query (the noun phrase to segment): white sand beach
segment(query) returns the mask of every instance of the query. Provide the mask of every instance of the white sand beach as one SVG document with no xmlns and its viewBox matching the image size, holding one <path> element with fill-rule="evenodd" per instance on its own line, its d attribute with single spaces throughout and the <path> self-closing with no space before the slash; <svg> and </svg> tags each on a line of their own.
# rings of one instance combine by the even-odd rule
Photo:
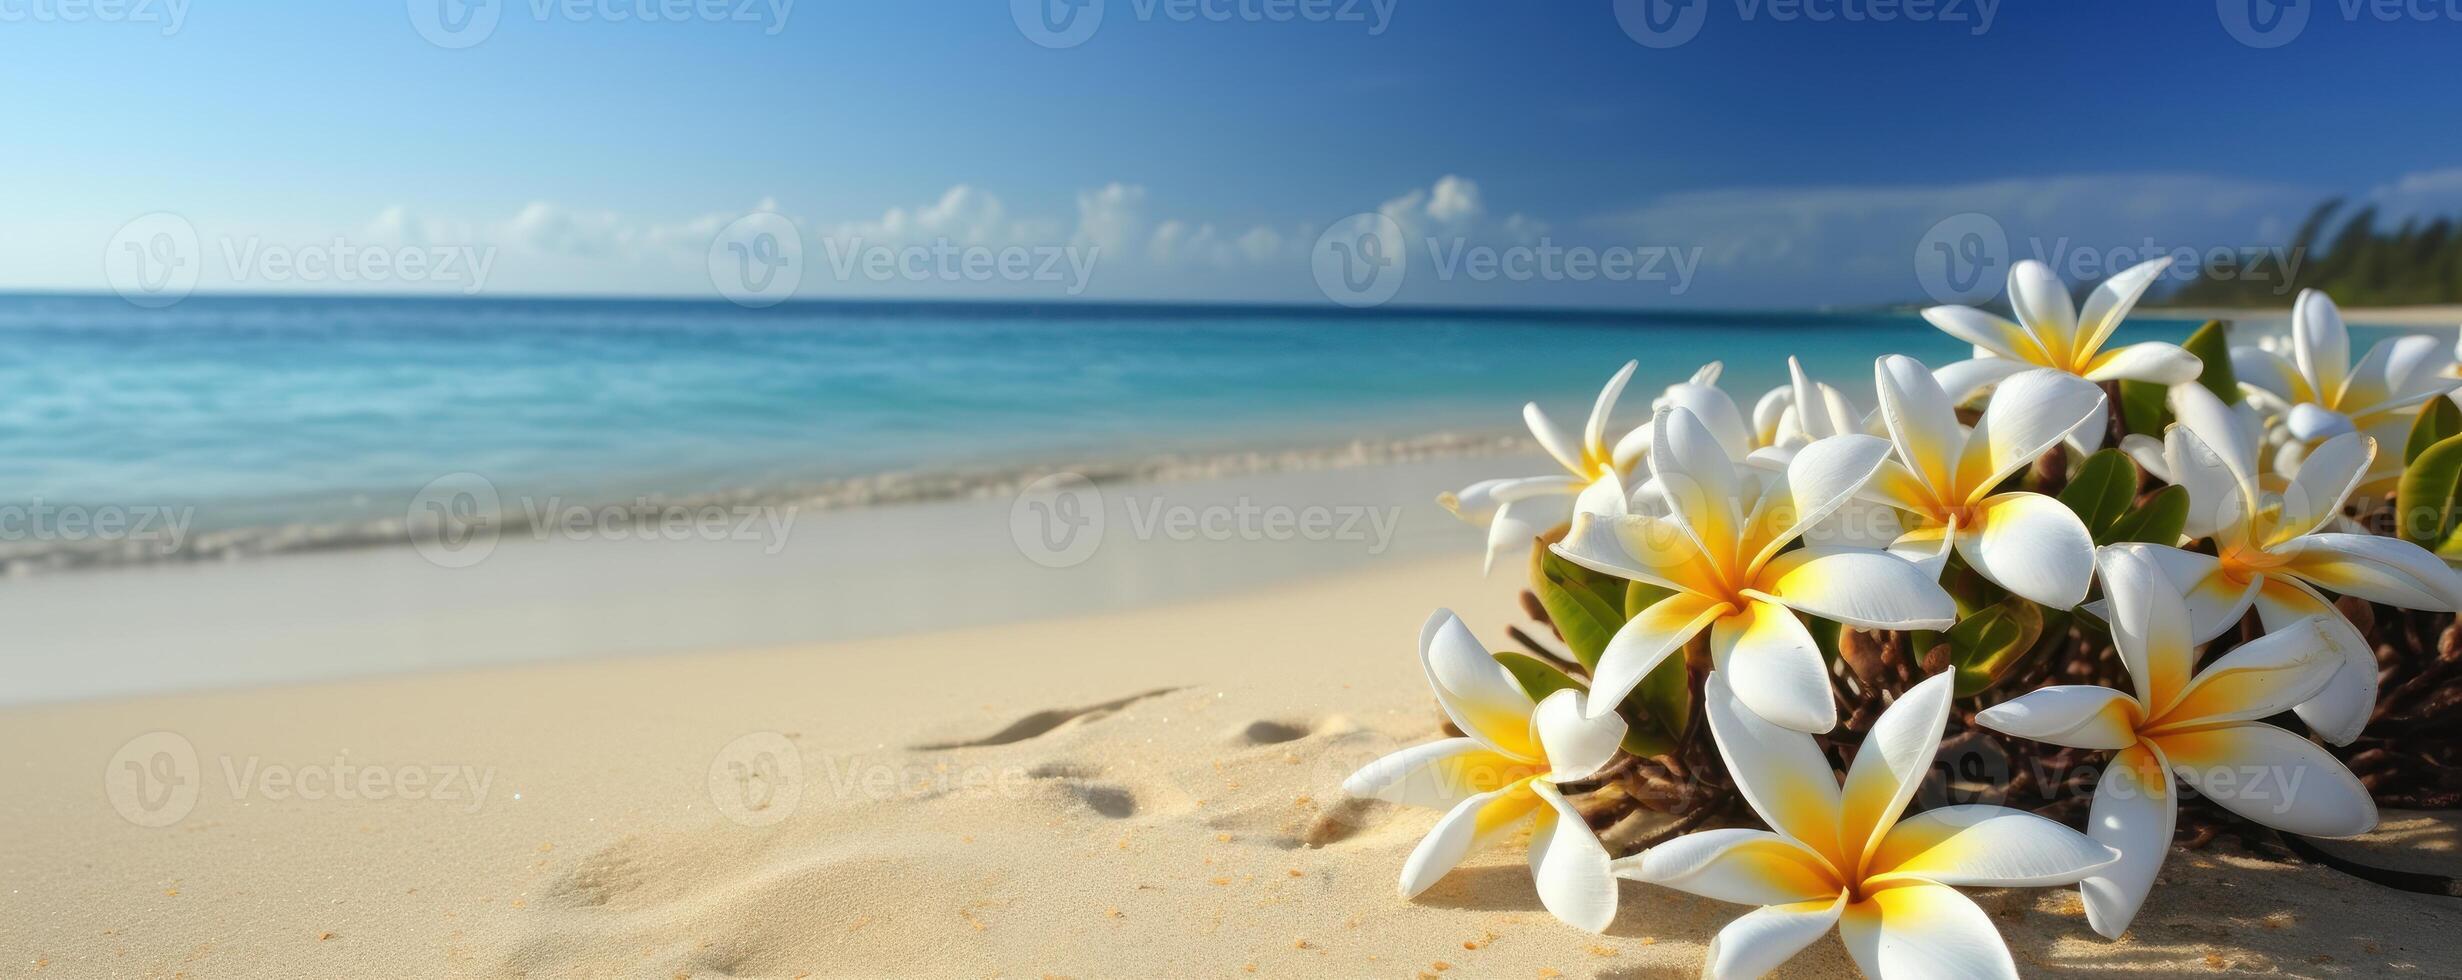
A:
<svg viewBox="0 0 2462 980">
<path fill-rule="evenodd" d="M 12 976 L 465 976 L 500 977 L 1241 976 L 1690 977 L 1713 932 L 1743 909 L 1628 882 L 1610 933 L 1592 937 L 1540 909 L 1517 849 L 1484 853 L 1415 902 L 1396 897 L 1396 869 L 1435 815 L 1343 801 L 1337 783 L 1359 763 L 1439 730 L 1411 643 L 1430 608 L 1448 604 L 1495 644 L 1514 613 L 1512 572 L 1482 581 L 1471 549 L 1477 536 L 1423 501 L 1408 507 L 1399 552 L 1279 572 L 1240 548 L 1195 549 L 1210 574 L 1240 562 L 1249 580 L 1217 596 L 1160 584 L 1161 599 L 898 635 L 666 656 L 586 659 L 26 706 L 0 711 L 12 789 L 0 803 L 0 939 Z M 2392 891 L 2314 866 L 2283 865 L 2223 846 L 2176 856 L 2126 941 L 2095 938 L 2071 889 L 1981 893 L 2030 976 L 2435 976 L 2462 957 L 2462 901 Z M 2378 863 L 2462 873 L 2462 836 L 2452 818 L 2392 813 L 2368 844 Z M 642 610 L 608 628 L 729 614 L 715 598 L 684 592 L 605 597 Z M 478 606 L 404 646 L 524 629 L 509 613 Z M 1824 939 L 1782 975 L 1852 976 L 1843 948 Z M 208 575 L 306 575 L 313 557 L 185 571 Z M 1427 472 L 1315 474 L 1347 486 L 1423 485 Z M 741 601 L 850 609 L 828 594 L 761 593 Z M 1179 546 L 1145 541 L 1112 557 L 1150 583 L 1149 551 Z M 545 582 L 525 600 L 544 622 L 561 595 Z M 138 610 L 165 644 L 187 634 L 157 611 Z M 1207 500 L 1220 486 L 1128 490 Z M 929 514 L 875 514 L 885 529 Z M 257 632 L 249 642 L 314 644 Z"/>
</svg>

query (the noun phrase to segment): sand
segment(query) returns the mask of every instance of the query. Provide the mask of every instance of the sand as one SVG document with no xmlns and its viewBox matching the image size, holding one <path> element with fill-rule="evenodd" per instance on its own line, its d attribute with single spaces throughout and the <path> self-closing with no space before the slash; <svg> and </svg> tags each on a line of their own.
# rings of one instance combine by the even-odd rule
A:
<svg viewBox="0 0 2462 980">
<path fill-rule="evenodd" d="M 0 801 L 0 950 L 10 975 L 252 977 L 1342 976 L 1567 977 L 1692 976 L 1716 927 L 1744 910 L 1629 882 L 1610 934 L 1595 937 L 1555 922 L 1536 903 L 1518 850 L 1486 851 L 1414 903 L 1395 896 L 1395 872 L 1435 814 L 1342 802 L 1335 785 L 1358 762 L 1437 732 L 1412 645 L 1429 607 L 1448 603 L 1491 640 L 1509 619 L 1509 580 L 1481 581 L 1466 553 L 1389 562 L 1221 597 L 1060 619 L 745 652 L 545 664 L 0 711 L 9 790 Z M 2285 866 L 2220 849 L 2176 855 L 2128 940 L 2109 944 L 2090 934 L 2072 890 L 1979 893 L 2031 976 L 2450 975 L 2462 956 L 2462 901 L 2394 892 L 2316 867 Z M 2462 873 L 2455 820 L 2393 813 L 2371 860 Z M 1828 938 L 1791 964 L 1785 976 L 1852 976 L 1842 948 Z M 372 799 L 369 771 L 386 772 L 387 799 Z M 409 773 L 426 781 L 412 799 L 399 788 Z M 333 773 L 360 799 L 336 798 Z"/>
</svg>

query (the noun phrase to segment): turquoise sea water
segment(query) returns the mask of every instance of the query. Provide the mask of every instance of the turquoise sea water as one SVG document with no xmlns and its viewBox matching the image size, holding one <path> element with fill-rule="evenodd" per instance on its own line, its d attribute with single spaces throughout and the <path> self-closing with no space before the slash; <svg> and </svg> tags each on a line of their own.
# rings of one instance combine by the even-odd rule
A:
<svg viewBox="0 0 2462 980">
<path fill-rule="evenodd" d="M 1409 311 L 1354 313 L 1227 307 L 794 304 L 762 311 L 685 301 L 196 297 L 164 310 L 140 310 L 112 297 L 4 296 L 0 311 L 0 504 L 183 506 L 200 529 L 335 526 L 394 515 L 419 488 L 449 473 L 477 472 L 508 492 L 551 493 L 577 501 L 708 495 L 792 495 L 881 474 L 952 474 L 946 490 L 1044 465 L 1340 446 L 1353 441 L 1518 431 L 1518 405 L 1533 398 L 1576 426 L 1599 384 L 1627 358 L 1644 365 L 1617 426 L 1639 423 L 1652 393 L 1713 359 L 1727 363 L 1724 386 L 1744 404 L 1784 377 L 1784 357 L 1797 354 L 1822 379 L 1868 393 L 1873 356 L 1903 351 L 1937 365 L 1966 356 L 1964 348 L 1911 315 L 1799 313 L 1581 314 Z M 2188 325 L 2141 318 L 2122 339 L 2183 336 Z"/>
</svg>

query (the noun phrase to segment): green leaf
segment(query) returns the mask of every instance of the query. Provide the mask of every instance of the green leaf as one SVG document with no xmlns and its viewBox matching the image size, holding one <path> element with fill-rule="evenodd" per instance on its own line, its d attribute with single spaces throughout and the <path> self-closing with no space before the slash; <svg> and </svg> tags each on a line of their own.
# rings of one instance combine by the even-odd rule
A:
<svg viewBox="0 0 2462 980">
<path fill-rule="evenodd" d="M 2057 498 L 2078 516 L 2090 533 L 2099 535 L 2108 530 L 2127 510 L 2135 497 L 2139 476 L 2137 466 L 2117 448 L 2106 448 L 2088 457 Z"/>
<path fill-rule="evenodd" d="M 1645 609 L 1663 599 L 1675 595 L 1674 591 L 1661 586 L 1635 580 L 1627 582 L 1622 605 L 1624 616 L 1628 620 L 1639 615 Z"/>
<path fill-rule="evenodd" d="M 2400 507 L 2398 530 L 2401 537 L 2449 559 L 2462 555 L 2462 513 L 2458 513 L 2457 494 L 2462 492 L 2462 434 L 2435 442 L 2420 453 L 2404 470 L 2398 485 L 2396 499 Z"/>
<path fill-rule="evenodd" d="M 2230 362 L 2226 322 L 2219 320 L 2210 320 L 2191 334 L 2182 347 L 2202 360 L 2203 368 L 2198 381 L 2227 405 L 2238 404 L 2243 398 Z M 2145 430 L 2151 435 L 2159 435 L 2161 430 Z"/>
<path fill-rule="evenodd" d="M 1803 618 L 1808 631 L 1814 639 L 1826 662 L 1835 663 L 1840 656 L 1839 641 L 1843 625 L 1834 621 L 1808 616 Z"/>
<path fill-rule="evenodd" d="M 2448 398 L 2435 398 L 2419 414 L 2410 430 L 2406 444 L 2404 458 L 2406 465 L 2417 460 L 2425 451 L 2435 444 L 2462 433 L 2462 408 Z"/>
<path fill-rule="evenodd" d="M 1950 648 L 1952 667 L 1956 674 L 1955 692 L 1958 697 L 1973 696 L 1987 689 L 2016 666 L 2042 635 L 2044 623 L 2041 608 L 2028 600 L 2013 597 L 1967 616 L 1945 633 Z"/>
<path fill-rule="evenodd" d="M 1587 691 L 1585 684 L 1553 664 L 1532 655 L 1517 651 L 1506 651 L 1493 654 L 1494 659 L 1511 673 L 1535 703 L 1558 691 L 1568 689 Z"/>
<path fill-rule="evenodd" d="M 1594 669 L 1609 639 L 1624 624 L 1623 605 L 1625 590 L 1623 581 L 1573 565 L 1542 545 L 1533 550 L 1532 587 L 1567 646 L 1585 668 Z"/>
<path fill-rule="evenodd" d="M 1624 706 L 1631 714 L 1638 715 L 1644 724 L 1633 726 L 1636 731 L 1647 728 L 1652 739 L 1663 739 L 1671 746 L 1680 740 L 1690 721 L 1693 707 L 1687 659 L 1684 650 L 1677 650 L 1650 672 L 1628 697 Z"/>
<path fill-rule="evenodd" d="M 2123 422 L 2126 432 L 2147 434 L 2159 438 L 2171 420 L 2166 400 L 2168 387 L 2159 383 L 2121 380 L 2119 386 Z"/>
<path fill-rule="evenodd" d="M 2165 487 L 2136 508 L 2124 514 L 2104 533 L 2096 535 L 2098 545 L 2128 542 L 2143 542 L 2171 546 L 2178 545 L 2189 512 L 2190 500 L 2185 488 L 2175 485 Z"/>
</svg>

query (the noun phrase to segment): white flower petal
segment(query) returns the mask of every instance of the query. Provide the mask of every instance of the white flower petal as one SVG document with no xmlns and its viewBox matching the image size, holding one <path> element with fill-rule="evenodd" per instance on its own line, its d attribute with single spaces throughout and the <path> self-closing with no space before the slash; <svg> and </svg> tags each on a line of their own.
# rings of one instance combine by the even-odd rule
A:
<svg viewBox="0 0 2462 980">
<path fill-rule="evenodd" d="M 1729 604 L 1687 592 L 1680 592 L 1656 601 L 1626 622 L 1611 638 L 1594 669 L 1586 710 L 1598 716 L 1613 712 L 1648 674 L 1721 616 L 1733 609 Z"/>
<path fill-rule="evenodd" d="M 1539 537 L 1571 518 L 1576 498 L 1569 494 L 1553 494 L 1506 501 L 1491 517 L 1482 574 L 1491 573 L 1498 556 L 1520 553 L 1525 555 Z"/>
<path fill-rule="evenodd" d="M 1855 755 L 1841 790 L 1841 838 L 1850 861 L 1869 857 L 1878 849 L 1934 763 L 1954 692 L 1954 673 L 1945 671 L 1920 682 L 1887 707 L 1873 725 Z"/>
<path fill-rule="evenodd" d="M 1569 471 L 1578 475 L 1585 475 L 1582 447 L 1575 437 L 1554 423 L 1534 401 L 1526 404 L 1523 412 L 1526 425 L 1544 450 Z"/>
<path fill-rule="evenodd" d="M 1953 337 L 2005 359 L 2016 361 L 2022 365 L 2045 366 L 2050 362 L 2041 345 L 2022 326 L 1985 311 L 1965 306 L 1934 306 L 1921 311 L 1923 318 L 1939 329 Z"/>
<path fill-rule="evenodd" d="M 1533 782 L 1531 789 L 1545 805 L 1539 808 L 1528 854 L 1531 871 L 1542 905 L 1561 921 L 1593 933 L 1603 933 L 1615 917 L 1618 903 L 1618 885 L 1610 870 L 1610 857 L 1578 811 L 1547 782 Z"/>
<path fill-rule="evenodd" d="M 1846 904 L 1845 894 L 1833 898 L 1780 905 L 1765 906 L 1740 917 L 1721 929 L 1709 947 L 1703 975 L 1714 980 L 1756 980 L 1772 971 L 1828 932 L 1840 917 Z"/>
<path fill-rule="evenodd" d="M 1756 579 L 1752 590 L 1800 612 L 1861 628 L 1905 630 L 1918 629 L 1947 629 L 1956 619 L 1955 601 L 1937 583 L 1937 576 L 1898 556 L 1884 552 L 1843 548 L 1807 548 L 1783 554 L 1764 568 Z"/>
<path fill-rule="evenodd" d="M 2159 721 L 2164 726 L 2196 725 L 2260 719 L 2294 708 L 2319 694 L 2345 662 L 2342 653 L 2326 633 L 2326 623 L 2334 617 L 2320 615 L 2303 619 L 2238 646 L 2199 672 L 2176 704 Z"/>
<path fill-rule="evenodd" d="M 2254 604 L 2262 626 L 2269 631 L 2285 630 L 2302 621 L 2315 619 L 2343 662 L 2316 696 L 2295 708 L 2299 717 L 2323 739 L 2334 744 L 2348 744 L 2361 734 L 2373 715 L 2379 686 L 2378 666 L 2371 643 L 2353 627 L 2334 605 L 2308 585 L 2288 576 L 2266 575 Z"/>
<path fill-rule="evenodd" d="M 2056 448 L 2067 434 L 2102 416 L 2105 395 L 2097 386 L 2075 376 L 2048 369 L 2018 374 L 1999 384 L 1958 456 L 1956 489 L 1964 503 L 1975 503 L 2001 481 Z"/>
<path fill-rule="evenodd" d="M 1529 764 L 1497 753 L 1474 738 L 1460 737 L 1415 745 L 1377 759 L 1351 775 L 1343 783 L 1344 792 L 1354 797 L 1371 798 L 1406 806 L 1448 810 L 1471 796 L 1495 791 L 1528 774 Z"/>
<path fill-rule="evenodd" d="M 2143 470 L 2166 483 L 2172 482 L 2168 463 L 2163 456 L 2163 444 L 2158 438 L 2139 433 L 2129 433 L 2124 436 L 2118 448 Z"/>
<path fill-rule="evenodd" d="M 1405 899 L 1416 897 L 1455 868 L 1470 852 L 1503 839 L 1529 818 L 1541 803 L 1526 780 L 1501 789 L 1465 799 L 1446 813 L 1405 860 L 1399 878 L 1399 891 Z"/>
<path fill-rule="evenodd" d="M 1591 513 L 1576 513 L 1565 538 L 1550 547 L 1555 554 L 1584 568 L 1673 590 L 1688 591 L 1696 588 L 1709 569 L 1690 535 L 1668 518 L 1641 514 L 1607 517 Z"/>
<path fill-rule="evenodd" d="M 2114 758 L 2099 780 L 2088 821 L 2088 833 L 2095 840 L 2119 852 L 2119 860 L 2081 880 L 2080 889 L 2090 926 L 2106 938 L 2117 939 L 2124 933 L 2148 895 L 2173 844 L 2177 805 L 2168 765 L 2154 746 L 2143 744 L 2124 751 Z"/>
<path fill-rule="evenodd" d="M 2328 838 L 2357 836 L 2375 828 L 2379 816 L 2369 792 L 2348 769 L 2313 742 L 2271 725 L 2252 723 L 2164 735 L 2156 739 L 2176 776 L 2226 809 L 2262 825 L 2291 833 Z"/>
<path fill-rule="evenodd" d="M 2071 828 L 2033 813 L 1992 805 L 1950 805 L 1926 811 L 1894 825 L 1871 858 L 1873 875 L 1891 880 L 1913 878 L 1950 886 L 1997 887 L 2038 887 L 2074 883 L 2118 859 L 2118 852 Z"/>
<path fill-rule="evenodd" d="M 2249 541 L 2249 524 L 2254 514 L 2254 478 L 2236 471 L 2228 458 L 2187 425 L 2175 424 L 2166 431 L 2164 455 L 2174 483 L 2186 489 L 2191 502 L 2183 527 L 2189 538 L 2214 537 L 2219 543 L 2240 544 Z"/>
<path fill-rule="evenodd" d="M 2321 398 L 2332 398 L 2341 390 L 2349 365 L 2349 341 L 2346 327 L 2335 305 L 2322 291 L 2304 288 L 2295 301 L 2293 316 L 2293 351 L 2295 363 L 2313 391 Z"/>
<path fill-rule="evenodd" d="M 1953 404 L 1927 368 L 1912 358 L 1890 354 L 1876 360 L 1876 382 L 1882 419 L 1902 459 L 1918 480 L 1938 495 L 1947 495 L 1955 486 L 1954 465 L 1967 441 L 1957 421 Z"/>
<path fill-rule="evenodd" d="M 2055 359 L 2065 361 L 2076 351 L 2079 332 L 2075 308 L 2066 285 L 2043 263 L 2032 259 L 2019 261 L 2011 269 L 2008 279 L 2009 300 L 2018 319 Z"/>
<path fill-rule="evenodd" d="M 1720 389 L 1709 385 L 1685 383 L 1668 387 L 1661 404 L 1687 410 L 1705 427 L 1730 459 L 1741 460 L 1755 447 L 1751 431 L 1738 407 L 1729 395 Z"/>
<path fill-rule="evenodd" d="M 1657 441 L 1651 453 L 1654 476 L 1678 525 L 1684 529 L 1712 562 L 1723 567 L 1733 563 L 1742 523 L 1742 484 L 1729 456 L 1699 419 L 1686 409 L 1671 407 L 1658 412 L 1655 425 Z"/>
<path fill-rule="evenodd" d="M 2089 363 L 2082 376 L 2089 381 L 2133 380 L 2166 385 L 2175 385 L 2195 381 L 2202 372 L 2202 364 L 2195 355 L 2176 345 L 2164 342 L 2148 341 L 2100 353 Z"/>
<path fill-rule="evenodd" d="M 2094 541 L 2074 512 L 2054 498 L 2028 492 L 2011 492 L 1985 498 L 1972 511 L 1976 524 L 1958 529 L 1957 553 L 1984 576 L 2021 597 L 2056 610 L 2069 610 L 2084 600 L 2094 572 Z"/>
<path fill-rule="evenodd" d="M 1841 937 L 1856 963 L 1868 977 L 1890 980 L 2015 980 L 2018 976 L 2012 957 L 1987 914 L 1954 889 L 1939 885 L 1909 885 L 1884 889 L 1847 908 L 1839 923 Z"/>
<path fill-rule="evenodd" d="M 1935 379 L 1953 405 L 1963 404 L 1984 389 L 2010 376 L 2039 368 L 2038 364 L 1996 356 L 1974 358 L 1949 364 L 1933 371 Z"/>
<path fill-rule="evenodd" d="M 1863 435 L 1838 435 L 1815 441 L 1794 454 L 1776 485 L 1763 493 L 1764 511 L 1749 523 L 1745 545 L 1750 568 L 1759 568 L 1809 526 L 1836 512 L 1874 477 L 1892 449 L 1885 440 Z"/>
<path fill-rule="evenodd" d="M 2293 363 L 2277 353 L 2252 346 L 2234 346 L 2229 349 L 2235 379 L 2240 382 L 2244 390 L 2254 388 L 2291 402 L 2307 400 L 2311 396 L 2307 389 L 2307 383 Z"/>
<path fill-rule="evenodd" d="M 2170 587 L 2157 567 L 2139 550 L 2112 546 L 2101 551 L 2100 570 L 2109 615 L 2107 620 L 2117 652 L 2127 667 L 2139 701 L 2151 713 L 2160 713 L 2186 687 L 2195 664 L 2195 651 L 2190 636 L 2187 611 L 2178 592 Z"/>
<path fill-rule="evenodd" d="M 2203 644 L 2239 623 L 2255 599 L 2261 580 L 2253 577 L 2245 583 L 2235 583 L 2215 557 L 2168 546 L 2135 542 L 2110 546 L 2128 550 L 2152 563 L 2182 597 L 2188 613 L 2192 643 Z"/>
<path fill-rule="evenodd" d="M 2106 279 L 2092 291 L 2080 315 L 2080 342 L 2077 353 L 2086 354 L 2099 350 L 2131 311 L 2145 291 L 2169 266 L 2172 260 L 2167 256 L 2141 262 Z"/>
<path fill-rule="evenodd" d="M 2292 436 L 2302 441 L 2312 441 L 2357 431 L 2354 421 L 2346 415 L 2326 409 L 2314 403 L 2302 402 L 2292 406 L 2284 417 L 2285 426 Z"/>
<path fill-rule="evenodd" d="M 1760 905 L 1775 905 L 1829 898 L 1842 889 L 1827 860 L 1794 840 L 1777 833 L 1755 829 L 1727 828 L 1686 834 L 1633 856 L 1616 860 L 1617 875 L 1725 902 Z"/>
<path fill-rule="evenodd" d="M 1604 457 L 1607 453 L 1606 435 L 1611 415 L 1622 392 L 1638 367 L 1638 360 L 1627 362 L 1605 385 L 1595 401 L 1584 430 L 1583 448 L 1586 455 L 1592 457 Z"/>
<path fill-rule="evenodd" d="M 1467 736 L 1478 739 L 1496 751 L 1526 761 L 1539 762 L 1539 751 L 1529 738 L 1529 717 L 1534 704 L 1511 675 L 1450 610 L 1439 609 L 1423 626 L 1420 643 L 1424 670 L 1441 708 Z"/>
<path fill-rule="evenodd" d="M 2094 685 L 2054 685 L 2039 689 L 1979 712 L 1975 719 L 1983 725 L 2006 734 L 2062 746 L 2102 750 L 2124 749 L 2137 742 L 2135 703 L 2130 694 Z"/>
<path fill-rule="evenodd" d="M 1584 693 L 1571 689 L 1555 691 L 1539 703 L 1531 718 L 1532 738 L 1540 747 L 1551 769 L 1548 779 L 1557 782 L 1573 782 L 1589 777 L 1612 760 L 1627 730 L 1625 721 L 1610 709 L 1597 718 L 1584 717 Z"/>
<path fill-rule="evenodd" d="M 1749 709 L 1738 699 L 1725 672 L 1713 672 L 1706 681 L 1703 702 L 1717 747 L 1739 792 L 1770 827 L 1820 853 L 1834 853 L 1841 806 L 1840 786 L 1827 760 L 1810 735 L 1776 726 Z"/>
<path fill-rule="evenodd" d="M 1824 660 L 1813 637 L 1794 612 L 1775 602 L 1754 600 L 1743 609 L 1714 621 L 1711 631 L 1711 654 L 1717 671 L 1729 674 L 1736 692 L 1748 709 L 1769 721 L 1800 732 L 1825 733 L 1837 724 L 1836 703 Z"/>
<path fill-rule="evenodd" d="M 2433 554 L 2406 540 L 2375 535 L 2328 532 L 2300 536 L 2269 550 L 2273 555 L 2287 560 L 2287 572 L 2330 591 L 2405 608 L 2444 612 L 2462 609 L 2462 577 Z"/>
</svg>

